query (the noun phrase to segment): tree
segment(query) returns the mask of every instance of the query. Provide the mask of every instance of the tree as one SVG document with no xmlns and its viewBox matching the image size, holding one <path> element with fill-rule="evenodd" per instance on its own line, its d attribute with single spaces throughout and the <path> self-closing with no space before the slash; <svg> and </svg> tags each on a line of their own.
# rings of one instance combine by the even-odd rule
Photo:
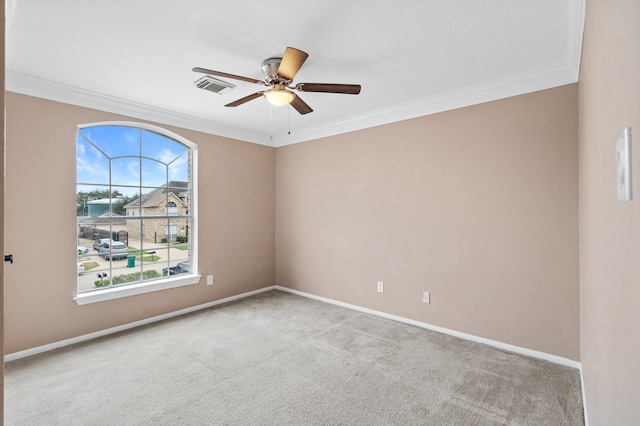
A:
<svg viewBox="0 0 640 426">
<path fill-rule="evenodd" d="M 123 196 L 119 196 L 117 202 L 113 204 L 112 209 L 112 213 L 114 214 L 118 214 L 124 216 L 126 215 L 126 211 L 124 207 L 127 204 L 137 199 L 138 197 Z"/>
</svg>

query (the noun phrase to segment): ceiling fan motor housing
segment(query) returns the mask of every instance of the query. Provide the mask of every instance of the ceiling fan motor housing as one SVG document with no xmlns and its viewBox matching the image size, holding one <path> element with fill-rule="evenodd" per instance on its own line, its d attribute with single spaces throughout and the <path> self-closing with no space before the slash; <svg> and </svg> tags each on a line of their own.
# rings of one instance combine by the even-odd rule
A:
<svg viewBox="0 0 640 426">
<path fill-rule="evenodd" d="M 282 58 L 270 58 L 263 61 L 262 66 L 262 70 L 264 74 L 267 83 L 284 81 L 282 82 L 288 83 L 278 76 L 277 74 Z"/>
</svg>

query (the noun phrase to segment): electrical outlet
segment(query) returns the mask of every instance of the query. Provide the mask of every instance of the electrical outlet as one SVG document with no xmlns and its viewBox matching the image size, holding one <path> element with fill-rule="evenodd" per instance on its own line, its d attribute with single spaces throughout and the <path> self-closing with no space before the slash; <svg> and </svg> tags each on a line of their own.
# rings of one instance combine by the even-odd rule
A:
<svg viewBox="0 0 640 426">
<path fill-rule="evenodd" d="M 423 292 L 422 302 L 428 304 L 430 304 L 430 293 L 425 291 L 426 292 Z"/>
<path fill-rule="evenodd" d="M 384 292 L 384 283 L 381 281 L 377 281 L 377 292 L 382 293 Z"/>
<path fill-rule="evenodd" d="M 213 275 L 207 275 L 207 285 L 213 285 Z"/>
</svg>

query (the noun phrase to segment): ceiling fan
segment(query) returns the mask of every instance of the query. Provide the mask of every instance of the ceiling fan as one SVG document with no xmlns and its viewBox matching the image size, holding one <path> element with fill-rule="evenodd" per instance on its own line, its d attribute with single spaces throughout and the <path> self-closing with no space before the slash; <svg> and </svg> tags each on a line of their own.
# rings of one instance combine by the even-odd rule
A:
<svg viewBox="0 0 640 426">
<path fill-rule="evenodd" d="M 317 92 L 351 94 L 360 94 L 361 85 L 350 84 L 306 83 L 299 83 L 292 85 L 293 79 L 307 58 L 308 54 L 295 48 L 287 47 L 283 58 L 267 58 L 262 64 L 262 70 L 265 76 L 264 81 L 198 67 L 192 69 L 196 72 L 258 84 L 269 87 L 268 90 L 256 92 L 225 105 L 227 107 L 235 107 L 262 96 L 274 105 L 280 106 L 289 104 L 301 114 L 311 113 L 313 109 L 291 90 L 296 90 L 302 92 Z"/>
</svg>

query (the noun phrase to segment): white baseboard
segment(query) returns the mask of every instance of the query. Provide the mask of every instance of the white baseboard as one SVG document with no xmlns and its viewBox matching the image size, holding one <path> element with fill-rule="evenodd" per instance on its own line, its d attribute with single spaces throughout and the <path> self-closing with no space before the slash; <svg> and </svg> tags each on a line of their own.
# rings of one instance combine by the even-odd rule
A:
<svg viewBox="0 0 640 426">
<path fill-rule="evenodd" d="M 583 410 L 585 426 L 589 426 L 588 414 L 585 387 L 585 383 L 583 373 L 582 365 L 581 364 L 580 369 L 581 389 L 582 393 L 583 403 Z"/>
<path fill-rule="evenodd" d="M 17 352 L 5 355 L 4 360 L 6 362 L 38 354 L 63 347 L 101 337 L 159 321 L 182 315 L 225 303 L 244 298 L 275 289 L 275 285 L 257 290 L 240 294 L 211 302 L 153 317 L 96 332 L 40 346 Z"/>
<path fill-rule="evenodd" d="M 471 341 L 485 344 L 512 352 L 536 358 L 546 360 L 558 364 L 578 369 L 581 367 L 580 362 L 562 357 L 534 350 L 513 345 L 473 335 L 410 319 L 366 308 L 307 293 L 276 285 L 275 289 L 324 302 L 370 314 L 430 330 L 450 335 Z"/>
<path fill-rule="evenodd" d="M 275 289 L 324 302 L 408 324 L 472 341 L 485 344 L 516 353 L 545 360 L 574 368 L 581 369 L 580 362 L 550 354 L 497 341 L 457 331 L 370 309 L 276 285 L 249 292 L 180 310 L 130 323 L 56 342 L 5 355 L 4 360 L 7 362 L 89 340 L 182 315 L 211 307 Z"/>
<path fill-rule="evenodd" d="M 542 352 L 520 347 L 489 339 L 401 317 L 319 296 L 276 285 L 203 304 L 138 321 L 72 338 L 5 355 L 3 361 L 7 362 L 34 355 L 119 332 L 208 308 L 276 289 L 285 292 L 366 313 L 408 324 L 472 341 L 485 344 L 516 353 L 579 369 L 581 381 L 585 426 L 589 426 L 587 406 L 582 366 L 580 362 Z"/>
</svg>

